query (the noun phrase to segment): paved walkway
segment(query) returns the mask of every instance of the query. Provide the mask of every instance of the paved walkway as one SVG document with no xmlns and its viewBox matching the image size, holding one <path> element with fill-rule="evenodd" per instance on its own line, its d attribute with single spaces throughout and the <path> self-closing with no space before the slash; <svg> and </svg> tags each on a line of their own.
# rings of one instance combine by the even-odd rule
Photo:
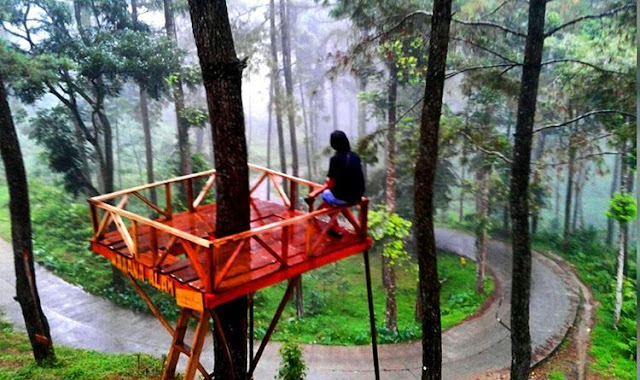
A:
<svg viewBox="0 0 640 380">
<path fill-rule="evenodd" d="M 44 310 L 49 320 L 55 344 L 111 352 L 144 352 L 159 356 L 167 353 L 171 338 L 152 316 L 135 312 L 116 306 L 104 299 L 87 294 L 80 288 L 65 282 L 38 265 L 36 270 L 38 286 Z M 510 308 L 511 252 L 509 244 L 491 241 L 489 246 L 488 265 L 496 280 L 497 286 L 495 296 L 479 315 L 445 332 L 443 336 L 443 379 L 470 379 L 487 372 L 506 368 L 510 363 L 510 346 L 509 331 L 496 320 L 496 314 L 508 325 Z M 533 263 L 531 311 L 532 343 L 536 362 L 544 358 L 558 346 L 574 321 L 579 298 L 576 280 L 553 261 L 534 252 Z M 373 379 L 370 346 L 347 347 L 303 345 L 309 380 Z M 421 344 L 415 343 L 380 346 L 380 361 L 383 379 L 403 380 L 420 378 Z M 15 285 L 11 246 L 0 239 L 0 307 L 11 321 L 19 328 L 24 328 L 19 305 L 13 300 Z M 438 247 L 473 259 L 474 239 L 469 234 L 445 229 L 436 229 Z M 279 365 L 278 344 L 274 342 L 268 346 L 256 371 L 256 379 L 273 379 Z M 205 368 L 212 368 L 211 342 L 207 340 L 202 357 Z"/>
</svg>

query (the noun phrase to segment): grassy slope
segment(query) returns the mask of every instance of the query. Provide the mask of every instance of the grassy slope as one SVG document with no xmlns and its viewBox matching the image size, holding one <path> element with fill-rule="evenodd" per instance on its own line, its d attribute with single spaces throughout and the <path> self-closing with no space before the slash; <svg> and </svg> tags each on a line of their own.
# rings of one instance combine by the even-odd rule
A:
<svg viewBox="0 0 640 380">
<path fill-rule="evenodd" d="M 11 325 L 4 321 L 0 321 L 0 380 L 29 380 L 33 379 L 44 380 L 54 379 L 95 380 L 105 380 L 146 379 L 153 380 L 160 379 L 162 372 L 162 360 L 148 355 L 128 354 L 108 354 L 56 346 L 55 350 L 57 359 L 55 363 L 42 367 L 36 365 L 31 352 L 31 348 L 26 334 L 13 331 Z"/>
</svg>

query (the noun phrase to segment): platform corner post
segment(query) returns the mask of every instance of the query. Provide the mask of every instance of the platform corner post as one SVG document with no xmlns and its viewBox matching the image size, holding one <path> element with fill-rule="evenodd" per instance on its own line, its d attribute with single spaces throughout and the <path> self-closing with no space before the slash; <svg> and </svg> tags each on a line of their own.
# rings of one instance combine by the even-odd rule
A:
<svg viewBox="0 0 640 380">
<path fill-rule="evenodd" d="M 368 304 L 372 343 L 372 348 L 374 367 L 375 379 L 378 380 L 380 379 L 380 374 L 378 353 L 377 342 L 377 335 L 375 323 L 375 319 L 373 301 L 371 278 L 370 266 L 369 261 L 369 253 L 367 249 L 363 253 L 365 268 L 365 272 L 367 291 Z"/>
</svg>

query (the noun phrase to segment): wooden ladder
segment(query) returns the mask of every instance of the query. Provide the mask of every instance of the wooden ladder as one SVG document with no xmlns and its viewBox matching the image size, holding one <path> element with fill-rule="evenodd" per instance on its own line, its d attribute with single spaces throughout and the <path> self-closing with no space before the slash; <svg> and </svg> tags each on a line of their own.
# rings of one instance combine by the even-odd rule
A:
<svg viewBox="0 0 640 380">
<path fill-rule="evenodd" d="M 171 346 L 163 373 L 162 380 L 171 380 L 175 379 L 176 368 L 180 355 L 183 354 L 189 357 L 185 374 L 183 380 L 193 380 L 198 369 L 206 379 L 211 380 L 212 376 L 206 371 L 199 361 L 200 356 L 205 338 L 209 330 L 210 313 L 206 310 L 202 312 L 186 308 L 181 308 L 178 316 Z M 196 319 L 198 323 L 193 337 L 191 346 L 184 343 L 185 335 L 188 329 L 189 319 Z"/>
</svg>

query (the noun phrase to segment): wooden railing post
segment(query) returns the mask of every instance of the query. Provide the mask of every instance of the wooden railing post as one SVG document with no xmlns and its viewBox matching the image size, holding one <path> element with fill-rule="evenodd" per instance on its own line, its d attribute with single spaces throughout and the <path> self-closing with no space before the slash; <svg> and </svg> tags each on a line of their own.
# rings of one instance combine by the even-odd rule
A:
<svg viewBox="0 0 640 380">
<path fill-rule="evenodd" d="M 167 219 L 172 219 L 173 210 L 172 207 L 171 183 L 166 183 L 165 186 L 165 194 L 166 208 L 166 212 L 168 216 Z"/>
<path fill-rule="evenodd" d="M 137 227 L 137 221 L 133 220 L 131 228 L 133 252 L 132 252 L 134 259 L 138 259 L 138 248 L 139 250 Z"/>
<path fill-rule="evenodd" d="M 187 204 L 189 212 L 194 212 L 193 201 L 193 183 L 191 178 L 188 178 L 185 182 L 185 187 L 187 199 Z"/>
<path fill-rule="evenodd" d="M 95 204 L 94 203 L 90 203 L 91 217 L 92 226 L 94 235 L 95 238 L 99 238 L 99 236 L 95 236 L 98 231 L 99 225 L 99 217 L 97 208 Z"/>
<path fill-rule="evenodd" d="M 359 215 L 360 223 L 360 228 L 361 236 L 362 238 L 366 238 L 368 234 L 368 205 L 369 201 L 367 198 L 363 197 L 360 206 L 360 211 Z"/>
<path fill-rule="evenodd" d="M 296 209 L 297 203 L 297 195 L 298 187 L 296 182 L 290 179 L 289 184 L 289 196 L 290 200 L 289 211 L 293 211 Z"/>
<path fill-rule="evenodd" d="M 157 231 L 154 227 L 150 227 L 150 248 L 152 255 L 154 268 L 158 263 L 159 256 L 158 253 L 158 248 Z"/>
</svg>

